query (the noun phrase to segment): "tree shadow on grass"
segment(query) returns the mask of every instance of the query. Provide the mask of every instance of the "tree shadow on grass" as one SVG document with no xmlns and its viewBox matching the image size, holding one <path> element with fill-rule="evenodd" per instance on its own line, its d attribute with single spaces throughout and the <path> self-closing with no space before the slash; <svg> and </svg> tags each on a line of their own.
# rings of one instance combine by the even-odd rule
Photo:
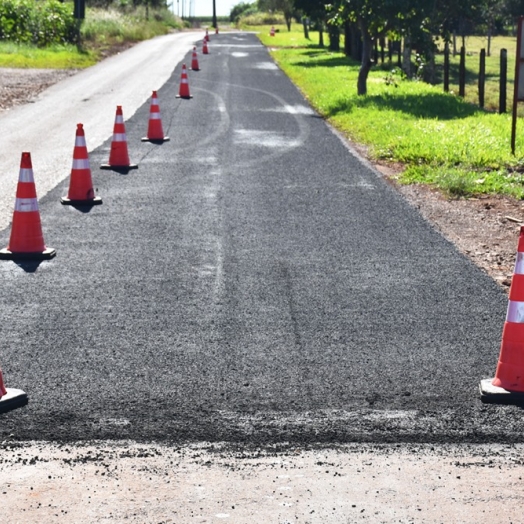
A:
<svg viewBox="0 0 524 524">
<path fill-rule="evenodd" d="M 443 93 L 430 93 L 422 95 L 411 94 L 383 93 L 384 94 L 370 95 L 348 99 L 341 99 L 327 111 L 327 117 L 333 117 L 340 113 L 346 113 L 363 108 L 375 107 L 381 110 L 390 110 L 407 114 L 416 118 L 443 120 L 463 119 L 479 113 L 483 113 L 483 110 L 473 105 L 465 103 L 461 100 Z"/>
</svg>

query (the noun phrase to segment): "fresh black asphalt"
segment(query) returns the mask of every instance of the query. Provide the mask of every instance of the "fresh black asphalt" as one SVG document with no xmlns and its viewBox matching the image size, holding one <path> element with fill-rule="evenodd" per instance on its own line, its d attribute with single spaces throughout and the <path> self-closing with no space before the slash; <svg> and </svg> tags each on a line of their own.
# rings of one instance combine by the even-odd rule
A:
<svg viewBox="0 0 524 524">
<path fill-rule="evenodd" d="M 518 407 L 482 405 L 477 391 L 480 379 L 494 376 L 507 300 L 495 283 L 459 253 L 373 170 L 360 161 L 314 112 L 252 34 L 211 34 L 210 55 L 199 54 L 201 70 L 188 72 L 192 100 L 176 99 L 182 65 L 177 65 L 170 80 L 158 90 L 163 127 L 172 140 L 161 145 L 140 142 L 148 127 L 149 101 L 130 119 L 116 92 L 114 104 L 123 106 L 130 160 L 140 166 L 126 174 L 98 169 L 108 160 L 110 140 L 90 155 L 94 185 L 104 205 L 82 210 L 60 205 L 60 197 L 67 193 L 68 180 L 39 200 L 46 244 L 57 249 L 56 259 L 39 263 L 0 262 L 0 360 L 8 386 L 26 390 L 30 405 L 0 416 L 0 439 L 70 441 L 90 439 L 127 439 L 168 442 L 219 441 L 243 444 L 377 442 L 523 442 L 523 415 Z M 0 232 L 0 248 L 7 245 L 10 228 Z M 32 160 L 38 192 L 38 157 Z M 107 114 L 108 134 L 112 129 L 115 114 Z"/>
</svg>

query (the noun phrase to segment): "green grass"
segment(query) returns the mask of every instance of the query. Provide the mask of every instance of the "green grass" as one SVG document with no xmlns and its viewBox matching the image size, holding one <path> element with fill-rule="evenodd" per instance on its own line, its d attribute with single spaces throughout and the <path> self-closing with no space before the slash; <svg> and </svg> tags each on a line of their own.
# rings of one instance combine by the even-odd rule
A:
<svg viewBox="0 0 524 524">
<path fill-rule="evenodd" d="M 318 47 L 319 39 L 318 31 L 309 31 L 309 40 L 304 37 L 303 26 L 297 23 L 293 23 L 290 31 L 287 30 L 287 26 L 283 23 L 274 25 L 276 31 L 274 37 L 270 36 L 270 26 L 243 26 L 244 29 L 258 32 L 258 36 L 262 43 L 269 47 Z M 327 47 L 329 40 L 328 33 L 324 31 L 324 42 Z M 342 46 L 342 38 L 341 43 Z"/>
<path fill-rule="evenodd" d="M 272 55 L 319 112 L 352 140 L 366 145 L 372 157 L 380 161 L 401 162 L 405 168 L 399 179 L 402 183 L 424 183 L 434 185 L 454 196 L 497 193 L 509 195 L 519 199 L 524 198 L 524 177 L 519 174 L 523 169 L 524 137 L 521 121 L 516 146 L 517 155 L 513 156 L 510 149 L 511 115 L 485 111 L 452 94 L 444 93 L 442 87 L 398 78 L 393 81 L 389 73 L 376 67 L 368 78 L 368 96 L 357 96 L 356 86 L 359 64 L 351 61 L 341 53 L 334 53 L 318 48 L 291 48 L 287 47 L 272 50 Z"/>
<path fill-rule="evenodd" d="M 79 52 L 76 46 L 71 45 L 57 46 L 43 49 L 28 45 L 18 45 L 5 41 L 0 43 L 0 67 L 25 68 L 44 68 L 57 69 L 80 68 L 88 67 L 96 63 L 97 59 L 95 54 L 88 52 Z"/>
</svg>

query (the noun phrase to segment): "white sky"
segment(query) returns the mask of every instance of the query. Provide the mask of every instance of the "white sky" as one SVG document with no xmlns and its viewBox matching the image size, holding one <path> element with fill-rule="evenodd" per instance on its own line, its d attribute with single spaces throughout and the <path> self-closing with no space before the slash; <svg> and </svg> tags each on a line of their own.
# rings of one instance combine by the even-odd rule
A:
<svg viewBox="0 0 524 524">
<path fill-rule="evenodd" d="M 172 2 L 173 10 L 175 14 L 181 15 L 183 8 L 183 13 L 186 17 L 190 15 L 199 16 L 212 16 L 213 10 L 213 0 L 168 0 L 168 3 Z M 248 0 L 215 0 L 216 4 L 216 12 L 217 16 L 229 16 L 232 7 L 237 4 L 244 1 L 250 1 Z"/>
</svg>

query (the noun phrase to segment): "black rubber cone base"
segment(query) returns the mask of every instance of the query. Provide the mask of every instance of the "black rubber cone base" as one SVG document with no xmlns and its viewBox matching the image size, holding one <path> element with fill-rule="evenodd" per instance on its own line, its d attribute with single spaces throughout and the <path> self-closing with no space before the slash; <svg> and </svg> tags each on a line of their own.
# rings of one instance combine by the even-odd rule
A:
<svg viewBox="0 0 524 524">
<path fill-rule="evenodd" d="M 11 252 L 7 248 L 0 250 L 0 260 L 45 260 L 50 259 L 56 256 L 56 250 L 52 248 L 47 248 L 42 252 Z"/>
<path fill-rule="evenodd" d="M 492 383 L 493 379 L 484 379 L 486 380 L 481 380 L 479 388 L 480 389 L 481 401 L 484 403 L 501 404 L 524 405 L 524 392 L 513 392 L 500 387 L 494 386 Z"/>
<path fill-rule="evenodd" d="M 176 95 L 176 98 L 187 99 L 192 99 L 193 97 L 193 95 L 187 96 Z"/>
<path fill-rule="evenodd" d="M 153 139 L 146 137 L 141 138 L 141 141 L 144 142 L 148 142 L 161 144 L 162 143 L 170 140 L 170 137 L 166 136 L 161 139 Z"/>
<path fill-rule="evenodd" d="M 108 170 L 112 170 L 121 173 L 127 173 L 131 170 L 134 169 L 138 169 L 138 165 L 137 164 L 133 164 L 122 166 L 106 164 L 102 164 L 99 169 Z"/>
<path fill-rule="evenodd" d="M 102 200 L 101 197 L 96 197 L 92 199 L 82 200 L 73 200 L 66 197 L 62 197 L 60 202 L 64 205 L 81 206 L 89 206 L 98 205 L 102 204 Z"/>
<path fill-rule="evenodd" d="M 4 413 L 24 406 L 28 404 L 28 398 L 27 394 L 23 391 L 18 389 L 10 388 L 6 388 L 7 394 L 0 398 L 0 413 Z"/>
</svg>

